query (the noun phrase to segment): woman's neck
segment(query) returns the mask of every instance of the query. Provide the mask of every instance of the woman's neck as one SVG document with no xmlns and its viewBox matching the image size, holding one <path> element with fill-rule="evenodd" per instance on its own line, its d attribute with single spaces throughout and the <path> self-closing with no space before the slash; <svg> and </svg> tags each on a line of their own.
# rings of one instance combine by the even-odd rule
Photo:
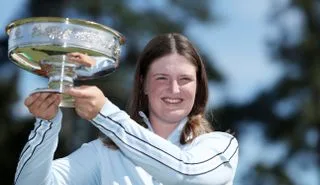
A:
<svg viewBox="0 0 320 185">
<path fill-rule="evenodd" d="M 166 139 L 167 139 L 169 135 L 173 132 L 176 127 L 178 126 L 179 122 L 175 123 L 168 123 L 158 119 L 155 119 L 155 118 L 151 116 L 150 119 L 150 123 L 151 121 L 152 128 L 154 132 L 155 133 L 160 136 Z"/>
</svg>

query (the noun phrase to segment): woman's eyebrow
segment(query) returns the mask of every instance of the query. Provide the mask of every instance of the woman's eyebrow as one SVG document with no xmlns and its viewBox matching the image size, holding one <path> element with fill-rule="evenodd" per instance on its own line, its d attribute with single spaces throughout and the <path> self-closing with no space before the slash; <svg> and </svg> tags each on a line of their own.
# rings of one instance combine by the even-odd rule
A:
<svg viewBox="0 0 320 185">
<path fill-rule="evenodd" d="M 191 74 L 184 74 L 180 75 L 180 77 L 193 77 L 193 75 Z"/>
<path fill-rule="evenodd" d="M 169 76 L 167 74 L 163 73 L 156 73 L 151 76 Z"/>
</svg>

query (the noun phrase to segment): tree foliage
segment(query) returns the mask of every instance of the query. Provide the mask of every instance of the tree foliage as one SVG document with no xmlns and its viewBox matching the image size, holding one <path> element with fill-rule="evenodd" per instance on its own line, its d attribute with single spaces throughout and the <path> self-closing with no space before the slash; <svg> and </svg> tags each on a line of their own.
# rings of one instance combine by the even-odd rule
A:
<svg viewBox="0 0 320 185">
<path fill-rule="evenodd" d="M 319 16 L 320 10 L 318 1 L 310 0 L 294 0 L 283 6 L 279 6 L 279 1 L 273 1 L 272 13 L 270 17 L 270 23 L 276 26 L 278 33 L 277 37 L 268 40 L 268 44 L 271 55 L 274 61 L 282 65 L 286 72 L 273 88 L 261 92 L 253 101 L 243 105 L 239 105 L 235 106 L 231 104 L 218 111 L 220 119 L 226 121 L 231 124 L 235 124 L 239 122 L 248 122 L 252 121 L 261 123 L 265 126 L 268 137 L 270 141 L 285 141 L 289 147 L 286 155 L 283 160 L 272 166 L 266 166 L 262 164 L 257 164 L 254 170 L 250 170 L 246 179 L 254 184 L 279 184 L 288 185 L 299 184 L 287 171 L 288 164 L 293 162 L 299 155 L 307 160 L 313 160 L 319 170 L 320 164 L 319 165 L 320 124 L 320 57 L 319 53 L 320 47 L 320 18 Z M 290 27 L 290 19 L 298 17 L 302 18 L 301 24 L 297 24 L 295 28 Z M 318 137 L 313 137 L 311 143 L 309 138 L 310 133 L 317 133 Z M 313 156 L 313 158 L 307 159 L 308 156 Z"/>
</svg>

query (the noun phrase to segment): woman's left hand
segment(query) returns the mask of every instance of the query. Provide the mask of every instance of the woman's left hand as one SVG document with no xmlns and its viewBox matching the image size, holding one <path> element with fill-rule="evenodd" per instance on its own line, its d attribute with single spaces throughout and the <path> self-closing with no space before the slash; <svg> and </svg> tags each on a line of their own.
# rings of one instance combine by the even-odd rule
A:
<svg viewBox="0 0 320 185">
<path fill-rule="evenodd" d="M 75 101 L 75 109 L 77 113 L 80 117 L 85 119 L 90 120 L 97 116 L 97 115 L 102 108 L 105 102 L 108 101 L 101 90 L 95 86 L 81 86 L 79 87 L 71 88 L 66 91 L 65 93 L 70 95 L 74 97 Z"/>
<path fill-rule="evenodd" d="M 87 67 L 91 67 L 95 65 L 96 63 L 96 61 L 91 57 L 86 54 L 85 54 L 78 52 L 71 52 L 73 53 L 68 53 L 67 55 L 69 59 L 70 60 L 74 62 L 78 63 Z"/>
</svg>

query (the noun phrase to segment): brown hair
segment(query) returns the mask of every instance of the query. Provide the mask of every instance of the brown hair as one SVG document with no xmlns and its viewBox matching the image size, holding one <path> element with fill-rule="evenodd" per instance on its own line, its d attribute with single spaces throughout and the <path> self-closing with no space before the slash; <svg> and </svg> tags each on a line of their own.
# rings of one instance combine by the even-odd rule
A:
<svg viewBox="0 0 320 185">
<path fill-rule="evenodd" d="M 197 87 L 195 101 L 192 109 L 188 116 L 188 121 L 181 134 L 180 141 L 181 144 L 185 144 L 190 142 L 199 135 L 213 131 L 213 130 L 208 122 L 205 118 L 205 109 L 208 99 L 208 82 L 204 64 L 200 56 L 195 48 L 189 40 L 183 35 L 176 33 L 167 33 L 169 34 L 164 34 L 154 37 L 146 46 L 139 57 L 136 68 L 133 91 L 129 107 L 129 113 L 132 119 L 145 127 L 146 126 L 139 115 L 139 111 L 143 111 L 148 116 L 149 111 L 148 108 L 148 99 L 143 91 L 144 82 L 150 66 L 155 60 L 169 54 L 176 53 L 187 58 L 196 67 L 197 73 Z M 104 142 L 110 146 L 112 142 Z"/>
</svg>

